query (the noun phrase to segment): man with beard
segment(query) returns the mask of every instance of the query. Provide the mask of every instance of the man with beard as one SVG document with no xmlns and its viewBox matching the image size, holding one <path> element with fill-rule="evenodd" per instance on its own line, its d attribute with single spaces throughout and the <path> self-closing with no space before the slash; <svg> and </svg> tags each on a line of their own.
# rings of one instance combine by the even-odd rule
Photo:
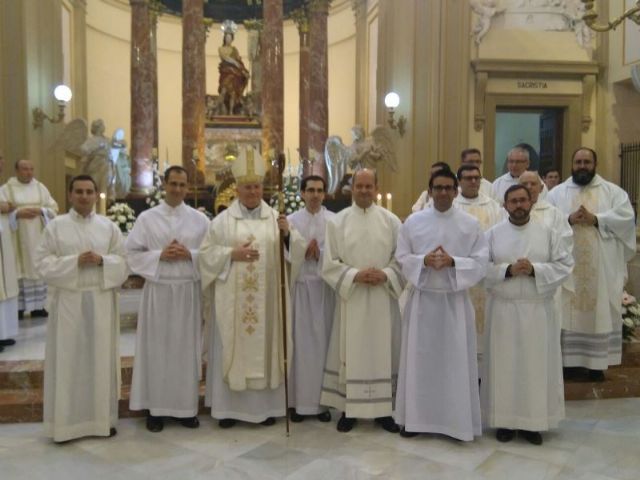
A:
<svg viewBox="0 0 640 480">
<path fill-rule="evenodd" d="M 394 257 L 398 230 L 402 222 L 392 213 L 376 205 L 377 179 L 375 172 L 368 169 L 359 169 L 353 175 L 353 205 L 343 210 L 327 222 L 322 277 L 335 290 L 337 303 L 327 357 L 320 403 L 344 412 L 337 425 L 338 432 L 348 432 L 353 428 L 357 418 L 373 418 L 384 430 L 397 433 L 399 429 L 392 417 L 393 379 L 397 370 L 397 359 L 400 324 L 398 299 L 405 282 Z"/>
<path fill-rule="evenodd" d="M 453 201 L 458 193 L 456 177 L 452 172 L 439 171 L 430 178 L 429 193 L 433 200 L 433 206 L 410 216 L 400 230 L 396 255 L 404 274 L 412 286 L 403 315 L 402 330 L 402 344 L 395 414 L 396 421 L 404 427 L 400 435 L 408 437 L 423 433 L 439 433 L 469 442 L 482 433 L 481 427 L 474 313 L 468 290 L 485 276 L 488 254 L 486 241 L 479 223 L 474 217 L 453 206 Z"/>
<path fill-rule="evenodd" d="M 562 290 L 563 325 L 562 338 L 563 363 L 565 367 L 581 367 L 589 369 L 589 379 L 593 381 L 604 381 L 604 371 L 611 365 L 619 364 L 621 360 L 621 298 L 627 275 L 627 263 L 636 253 L 636 241 L 634 213 L 626 192 L 612 183 L 606 181 L 596 173 L 597 155 L 591 148 L 582 147 L 574 152 L 572 159 L 572 177 L 556 187 L 549 195 L 549 202 L 559 208 L 573 228 L 574 239 L 573 254 L 576 264 L 573 274 Z"/>
<path fill-rule="evenodd" d="M 531 195 L 523 185 L 517 185 L 507 188 L 503 203 L 510 217 L 488 231 L 486 235 L 489 246 L 489 266 L 485 283 L 487 287 L 486 325 L 481 397 L 484 420 L 488 427 L 497 428 L 496 437 L 501 443 L 513 440 L 517 428 L 526 440 L 535 445 L 543 443 L 540 432 L 555 428 L 564 416 L 564 405 L 559 330 L 556 323 L 553 297 L 556 290 L 571 272 L 573 261 L 559 234 L 541 223 L 530 221 Z"/>
<path fill-rule="evenodd" d="M 508 152 L 506 162 L 508 171 L 503 175 L 497 178 L 493 183 L 493 196 L 499 203 L 503 203 L 504 194 L 509 187 L 518 184 L 519 178 L 530 167 L 530 155 L 528 150 L 517 145 Z M 547 190 L 545 185 L 541 194 L 542 198 L 546 197 Z"/>
</svg>

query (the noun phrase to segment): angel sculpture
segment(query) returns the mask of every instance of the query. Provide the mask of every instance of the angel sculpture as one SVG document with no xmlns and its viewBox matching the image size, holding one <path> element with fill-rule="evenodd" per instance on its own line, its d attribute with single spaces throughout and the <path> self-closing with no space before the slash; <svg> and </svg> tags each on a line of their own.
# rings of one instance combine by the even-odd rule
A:
<svg viewBox="0 0 640 480">
<path fill-rule="evenodd" d="M 348 168 L 354 170 L 361 168 L 379 169 L 386 166 L 393 171 L 397 171 L 397 162 L 392 133 L 385 127 L 378 125 L 367 138 L 362 126 L 356 124 L 351 130 L 353 137 L 352 145 L 345 146 L 339 136 L 330 136 L 325 144 L 325 162 L 328 179 L 328 193 L 334 194 Z"/>
<path fill-rule="evenodd" d="M 475 40 L 475 43 L 479 45 L 484 37 L 490 29 L 492 18 L 496 15 L 505 11 L 505 7 L 499 7 L 498 0 L 471 0 L 470 4 L 473 11 L 478 17 L 471 33 Z"/>
</svg>

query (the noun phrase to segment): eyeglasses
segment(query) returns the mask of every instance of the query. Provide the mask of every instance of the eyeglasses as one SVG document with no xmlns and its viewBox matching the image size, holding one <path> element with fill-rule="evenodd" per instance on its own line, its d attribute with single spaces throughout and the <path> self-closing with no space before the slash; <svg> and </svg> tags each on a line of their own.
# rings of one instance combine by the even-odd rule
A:
<svg viewBox="0 0 640 480">
<path fill-rule="evenodd" d="M 432 190 L 438 192 L 451 192 L 457 189 L 456 188 L 456 187 L 452 185 L 436 185 L 431 187 Z"/>
</svg>

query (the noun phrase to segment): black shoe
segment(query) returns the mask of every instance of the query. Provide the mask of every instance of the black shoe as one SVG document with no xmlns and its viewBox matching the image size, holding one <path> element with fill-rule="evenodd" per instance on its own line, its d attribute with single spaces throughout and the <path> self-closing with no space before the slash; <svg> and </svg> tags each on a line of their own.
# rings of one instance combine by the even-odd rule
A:
<svg viewBox="0 0 640 480">
<path fill-rule="evenodd" d="M 148 431 L 156 433 L 162 431 L 164 427 L 164 422 L 163 417 L 157 416 L 148 415 L 146 421 L 146 427 Z"/>
<path fill-rule="evenodd" d="M 18 317 L 19 319 L 23 319 L 24 317 L 24 310 L 19 310 L 18 313 Z"/>
<path fill-rule="evenodd" d="M 331 421 L 331 413 L 328 411 L 327 411 L 317 414 L 317 419 L 321 422 L 326 423 Z"/>
<path fill-rule="evenodd" d="M 48 317 L 48 312 L 43 308 L 44 309 L 34 310 L 30 312 L 32 318 L 39 317 Z"/>
<path fill-rule="evenodd" d="M 299 414 L 294 410 L 296 409 L 290 409 L 289 415 L 291 422 L 295 423 L 299 423 L 304 421 L 304 416 Z"/>
<path fill-rule="evenodd" d="M 275 424 L 276 423 L 276 419 L 273 417 L 268 417 L 267 419 L 259 423 L 262 425 L 265 426 L 271 426 Z"/>
<path fill-rule="evenodd" d="M 417 436 L 420 433 L 418 432 L 410 432 L 406 431 L 404 427 L 400 430 L 400 436 L 404 438 L 409 438 Z"/>
<path fill-rule="evenodd" d="M 2 346 L 0 346 L 0 352 L 4 351 L 4 347 Z"/>
<path fill-rule="evenodd" d="M 387 416 L 385 417 L 381 417 L 375 418 L 375 423 L 381 426 L 385 430 L 391 433 L 396 433 L 400 432 L 400 428 L 395 422 L 391 416 Z"/>
<path fill-rule="evenodd" d="M 512 440 L 515 436 L 515 431 L 510 429 L 500 428 L 496 430 L 496 439 L 500 442 L 508 442 Z"/>
<path fill-rule="evenodd" d="M 352 430 L 356 423 L 356 418 L 347 418 L 344 413 L 343 413 L 337 424 L 337 431 L 344 433 Z"/>
<path fill-rule="evenodd" d="M 589 381 L 594 382 L 604 382 L 605 380 L 605 376 L 603 371 L 601 370 L 597 370 L 589 369 L 588 374 Z"/>
<path fill-rule="evenodd" d="M 236 425 L 237 421 L 238 420 L 228 418 L 226 419 L 220 419 L 218 423 L 220 428 L 227 429 L 232 427 Z"/>
<path fill-rule="evenodd" d="M 530 443 L 534 445 L 540 445 L 544 442 L 543 441 L 541 434 L 538 432 L 533 431 L 519 430 L 519 435 L 520 435 L 526 440 Z"/>
<path fill-rule="evenodd" d="M 16 341 L 13 339 L 6 339 L 4 340 L 0 340 L 0 346 L 10 346 L 15 345 Z"/>
<path fill-rule="evenodd" d="M 182 426 L 193 429 L 198 428 L 200 425 L 199 420 L 197 416 L 193 416 L 195 417 L 184 418 L 180 418 L 179 420 Z"/>
<path fill-rule="evenodd" d="M 110 428 L 109 437 L 113 437 L 113 436 L 117 435 L 117 431 L 116 428 L 112 427 Z"/>
</svg>

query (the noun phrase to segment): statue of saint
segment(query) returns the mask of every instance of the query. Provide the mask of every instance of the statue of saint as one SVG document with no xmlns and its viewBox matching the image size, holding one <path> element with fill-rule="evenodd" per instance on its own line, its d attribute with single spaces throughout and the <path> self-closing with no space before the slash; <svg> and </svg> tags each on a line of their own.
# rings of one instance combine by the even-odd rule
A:
<svg viewBox="0 0 640 480">
<path fill-rule="evenodd" d="M 234 22 L 229 21 L 225 21 L 223 25 L 223 44 L 219 47 L 218 52 L 220 57 L 219 72 L 219 85 L 218 89 L 219 97 L 219 103 L 225 113 L 229 115 L 239 114 L 242 110 L 242 97 L 250 76 L 249 72 L 244 65 L 237 49 L 232 44 L 237 26 Z"/>
<path fill-rule="evenodd" d="M 110 155 L 113 165 L 115 174 L 114 178 L 115 198 L 119 199 L 124 198 L 128 195 L 131 187 L 131 167 L 129 157 L 127 153 L 126 142 L 124 139 L 125 134 L 123 128 L 117 128 L 112 137 L 110 149 Z"/>
<path fill-rule="evenodd" d="M 115 199 L 114 178 L 114 169 L 110 154 L 110 141 L 104 134 L 105 130 L 105 126 L 102 119 L 97 119 L 92 122 L 90 131 L 92 136 L 83 143 L 80 148 L 83 156 L 81 169 L 83 174 L 91 175 L 98 187 L 99 193 L 105 193 L 108 199 Z"/>
</svg>

